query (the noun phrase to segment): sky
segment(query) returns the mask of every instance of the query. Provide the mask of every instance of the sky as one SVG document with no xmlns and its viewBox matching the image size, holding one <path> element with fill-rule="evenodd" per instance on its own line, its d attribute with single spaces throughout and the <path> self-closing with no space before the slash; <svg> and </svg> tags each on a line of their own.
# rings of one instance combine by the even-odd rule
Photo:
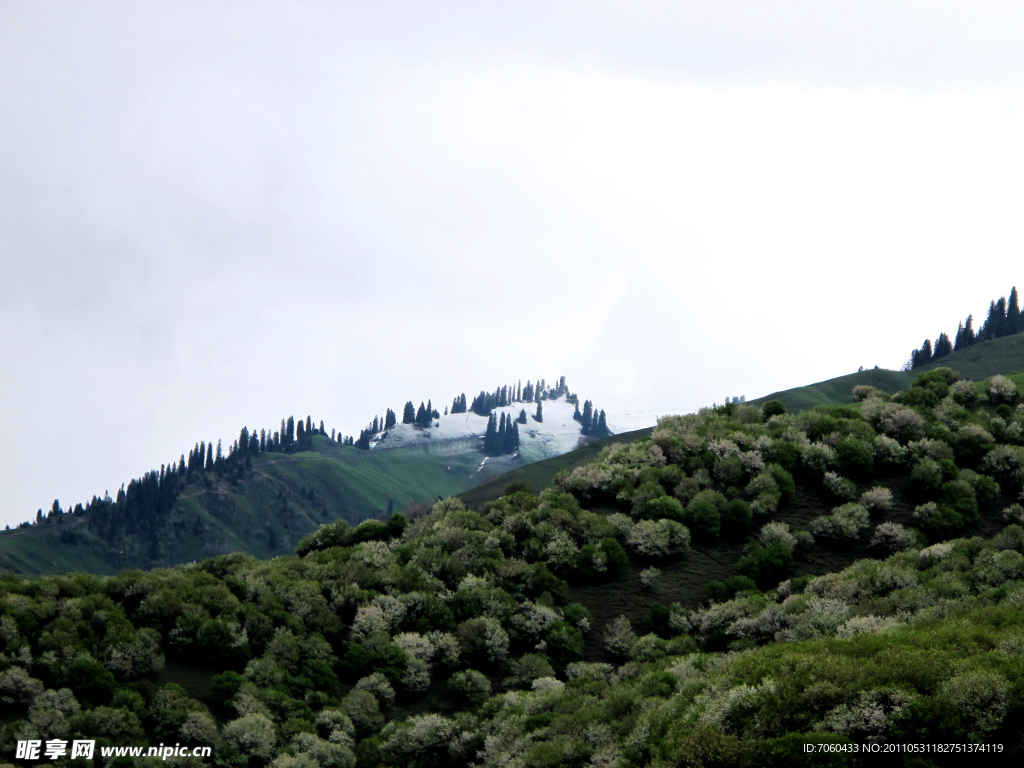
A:
<svg viewBox="0 0 1024 768">
<path fill-rule="evenodd" d="M 876 365 L 899 369 L 914 347 L 985 308 L 1021 278 L 1024 189 L 1024 7 L 1008 2 L 493 2 L 0 2 L 0 414 L 9 436 L 0 443 L 0 525 L 21 522 L 58 497 L 65 508 L 175 459 L 199 440 L 233 439 L 242 426 L 272 428 L 287 415 L 306 416 L 349 434 L 407 400 L 440 403 L 513 381 L 566 376 L 571 389 L 611 412 L 678 413 L 738 395 L 752 398 Z"/>
</svg>

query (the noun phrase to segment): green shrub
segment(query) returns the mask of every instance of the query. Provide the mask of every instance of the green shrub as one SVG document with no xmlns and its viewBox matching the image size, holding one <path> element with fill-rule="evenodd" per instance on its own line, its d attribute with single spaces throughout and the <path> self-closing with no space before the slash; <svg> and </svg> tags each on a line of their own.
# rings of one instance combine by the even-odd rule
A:
<svg viewBox="0 0 1024 768">
<path fill-rule="evenodd" d="M 785 414 L 787 411 L 786 405 L 781 401 L 776 399 L 765 402 L 762 407 L 762 417 L 765 422 L 773 416 Z"/>
<path fill-rule="evenodd" d="M 738 561 L 736 568 L 739 573 L 753 580 L 762 589 L 772 587 L 780 581 L 793 569 L 793 557 L 791 552 L 785 544 L 778 542 L 764 548 L 755 544 L 750 553 Z"/>
<path fill-rule="evenodd" d="M 791 498 L 795 492 L 796 488 L 795 480 L 789 469 L 786 468 L 782 462 L 769 464 L 767 468 L 775 480 L 784 499 Z"/>
<path fill-rule="evenodd" d="M 726 504 L 720 515 L 720 528 L 723 535 L 729 538 L 742 539 L 749 530 L 753 520 L 753 515 L 749 504 L 741 499 L 734 499 Z"/>
<path fill-rule="evenodd" d="M 556 668 L 563 668 L 568 664 L 581 658 L 584 650 L 584 642 L 582 634 L 579 629 L 565 621 L 555 621 L 546 629 L 544 638 L 547 644 L 547 653 Z"/>
<path fill-rule="evenodd" d="M 705 592 L 709 599 L 715 602 L 724 602 L 733 598 L 738 592 L 757 591 L 757 585 L 753 579 L 747 576 L 739 575 L 733 575 L 722 581 L 712 580 L 705 585 Z"/>
<path fill-rule="evenodd" d="M 648 519 L 655 520 L 665 518 L 684 523 L 686 522 L 682 504 L 676 499 L 670 496 L 663 496 L 646 501 L 644 505 L 643 516 Z"/>
<path fill-rule="evenodd" d="M 687 505 L 682 521 L 698 539 L 711 539 L 716 538 L 720 535 L 721 525 L 721 517 L 717 506 L 709 500 L 697 497 Z"/>
<path fill-rule="evenodd" d="M 844 476 L 860 480 L 866 480 L 870 478 L 873 472 L 874 456 L 873 446 L 868 442 L 851 437 L 847 437 L 839 442 L 836 448 L 836 455 L 838 467 Z"/>
<path fill-rule="evenodd" d="M 917 499 L 926 499 L 937 498 L 944 481 L 942 469 L 937 462 L 929 458 L 924 458 L 912 468 L 907 483 L 907 491 L 910 496 Z"/>
</svg>

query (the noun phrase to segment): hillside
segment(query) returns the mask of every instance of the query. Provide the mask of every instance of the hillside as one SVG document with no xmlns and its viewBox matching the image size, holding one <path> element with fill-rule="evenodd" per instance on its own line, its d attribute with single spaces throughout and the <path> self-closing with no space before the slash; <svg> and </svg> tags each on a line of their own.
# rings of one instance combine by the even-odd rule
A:
<svg viewBox="0 0 1024 768">
<path fill-rule="evenodd" d="M 1024 480 L 1024 404 L 1017 386 L 998 379 L 983 391 L 941 368 L 916 377 L 912 387 L 891 397 L 876 390 L 856 408 L 826 406 L 793 416 L 735 403 L 663 419 L 649 436 L 606 446 L 540 494 L 521 488 L 470 511 L 456 498 L 439 501 L 423 518 L 327 524 L 299 543 L 296 554 L 262 561 L 236 554 L 149 573 L 0 578 L 0 693 L 8 710 L 0 741 L 12 753 L 15 739 L 96 738 L 99 745 L 176 743 L 210 749 L 215 766 L 271 765 L 275 768 L 427 768 L 859 765 L 879 762 L 865 744 L 957 744 L 961 750 L 912 756 L 917 766 L 964 765 L 963 749 L 985 743 L 1002 763 L 1024 757 L 1024 509 L 1016 503 Z"/>
<path fill-rule="evenodd" d="M 299 540 L 323 523 L 342 519 L 354 524 L 417 504 L 460 493 L 502 473 L 577 447 L 581 439 L 579 423 L 572 419 L 575 406 L 559 399 L 546 401 L 544 422 L 529 421 L 521 431 L 521 448 L 512 455 L 486 456 L 480 448 L 488 419 L 470 412 L 437 418 L 437 427 L 420 429 L 403 423 L 377 435 L 369 451 L 316 434 L 310 436 L 308 449 L 293 453 L 268 452 L 255 454 L 227 469 L 204 472 L 189 481 L 168 511 L 158 517 L 148 529 L 115 533 L 87 524 L 84 514 L 54 514 L 31 526 L 0 532 L 0 566 L 28 574 L 77 570 L 109 574 L 128 567 L 152 568 L 200 560 L 215 554 L 237 551 L 265 558 L 292 551 Z M 494 410 L 518 415 L 522 403 Z M 608 426 L 616 430 L 623 421 L 612 418 Z"/>
<path fill-rule="evenodd" d="M 938 361 L 915 368 L 913 372 L 882 369 L 870 369 L 805 386 L 777 392 L 749 401 L 756 406 L 774 399 L 782 401 L 790 412 L 801 412 L 820 405 L 845 405 L 853 402 L 852 390 L 855 385 L 868 385 L 890 394 L 906 388 L 917 374 L 945 366 L 955 368 L 966 379 L 980 381 L 996 374 L 1008 374 L 1024 371 L 1024 336 L 1020 334 L 978 342 L 960 352 L 954 352 Z"/>
</svg>

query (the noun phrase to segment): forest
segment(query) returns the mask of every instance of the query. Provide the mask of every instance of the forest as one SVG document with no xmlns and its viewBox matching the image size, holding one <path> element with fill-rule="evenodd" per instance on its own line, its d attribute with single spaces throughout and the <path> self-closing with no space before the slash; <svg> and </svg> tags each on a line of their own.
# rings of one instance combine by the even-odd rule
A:
<svg viewBox="0 0 1024 768">
<path fill-rule="evenodd" d="M 235 553 L 169 569 L 101 577 L 81 573 L 26 579 L 7 572 L 0 577 L 0 704 L 4 709 L 0 751 L 12 756 L 17 739 L 97 738 L 101 745 L 176 743 L 212 746 L 214 764 L 225 766 L 492 766 L 859 765 L 877 757 L 853 749 L 898 741 L 1001 744 L 1001 756 L 1020 760 L 1024 709 L 1024 508 L 1016 501 L 1024 484 L 1024 405 L 1012 380 L 998 375 L 976 384 L 942 368 L 917 376 L 912 387 L 891 397 L 859 386 L 856 405 L 789 415 L 777 400 L 760 407 L 734 403 L 662 419 L 649 438 L 606 447 L 593 463 L 563 474 L 540 495 L 517 485 L 475 511 L 456 499 L 439 500 L 425 516 L 327 524 L 301 542 L 294 555 L 261 561 Z M 697 595 L 663 585 L 715 546 L 736 558 Z M 208 688 L 200 696 L 160 679 L 161 669 L 183 665 L 207 669 Z M 648 607 L 642 616 L 610 615 L 604 598 L 616 589 Z M 915 765 L 958 764 L 956 755 L 915 756 Z M 845 567 L 813 574 L 813 559 L 822 553 Z M 830 745 L 827 752 L 808 754 L 807 745 Z"/>
</svg>

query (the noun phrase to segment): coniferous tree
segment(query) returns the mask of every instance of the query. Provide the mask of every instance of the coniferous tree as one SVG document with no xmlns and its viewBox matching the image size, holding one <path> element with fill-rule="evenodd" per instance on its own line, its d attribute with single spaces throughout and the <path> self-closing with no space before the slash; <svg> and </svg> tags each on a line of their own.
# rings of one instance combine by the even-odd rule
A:
<svg viewBox="0 0 1024 768">
<path fill-rule="evenodd" d="M 412 401 L 407 401 L 404 407 L 403 416 L 403 424 L 413 424 L 416 420 L 416 415 L 415 408 Z"/>
<path fill-rule="evenodd" d="M 311 418 L 308 414 L 305 425 L 305 431 L 307 436 L 311 436 L 313 433 L 313 431 Z"/>
<path fill-rule="evenodd" d="M 305 447 L 305 426 L 302 420 L 300 419 L 297 424 L 297 436 L 296 434 L 297 449 L 302 451 Z"/>
<path fill-rule="evenodd" d="M 428 400 L 426 410 L 426 419 L 425 426 L 430 426 L 431 422 L 434 417 L 434 410 L 431 402 L 429 398 Z"/>
<path fill-rule="evenodd" d="M 1011 290 L 1010 296 L 1007 305 L 1005 327 L 1005 335 L 1013 335 L 1021 332 L 1021 313 L 1019 303 L 1019 298 L 1015 286 Z"/>
<path fill-rule="evenodd" d="M 536 404 L 537 405 L 536 412 L 533 418 L 538 422 L 543 422 L 543 407 L 542 403 L 538 400 Z"/>
<path fill-rule="evenodd" d="M 593 405 L 590 400 L 586 400 L 584 406 L 581 418 L 581 432 L 585 435 L 589 435 L 591 432 L 593 416 Z"/>
<path fill-rule="evenodd" d="M 260 429 L 260 452 L 266 452 L 267 448 L 266 432 L 265 429 Z"/>
<path fill-rule="evenodd" d="M 295 422 L 293 416 L 288 416 L 286 427 L 287 431 L 285 446 L 289 448 L 294 444 L 296 435 L 295 430 Z"/>
<path fill-rule="evenodd" d="M 415 424 L 419 426 L 423 426 L 425 418 L 426 410 L 425 405 L 421 402 L 415 416 Z"/>
<path fill-rule="evenodd" d="M 517 423 L 526 424 L 527 422 L 527 415 L 525 409 L 521 409 L 518 419 L 517 418 Z"/>
<path fill-rule="evenodd" d="M 601 409 L 598 421 L 597 433 L 599 437 L 607 437 L 610 433 L 607 426 L 606 417 L 606 413 L 604 409 Z"/>
<path fill-rule="evenodd" d="M 389 407 L 386 411 L 385 425 L 384 429 L 386 430 L 390 429 L 396 425 L 397 421 L 397 417 L 394 411 L 393 412 Z"/>
<path fill-rule="evenodd" d="M 491 413 L 488 420 L 484 438 L 484 449 L 486 454 L 490 455 L 494 455 L 495 451 L 496 429 L 496 419 L 493 413 Z"/>
<path fill-rule="evenodd" d="M 318 430 L 321 435 L 326 436 L 326 431 L 325 429 L 323 420 L 320 420 Z"/>
<path fill-rule="evenodd" d="M 518 421 L 513 424 L 513 429 L 512 450 L 515 451 L 519 450 L 520 444 L 520 439 Z"/>
<path fill-rule="evenodd" d="M 212 442 L 207 445 L 207 451 L 205 467 L 206 471 L 213 471 L 215 464 L 213 447 Z"/>
<path fill-rule="evenodd" d="M 575 405 L 575 410 L 573 416 L 574 420 L 581 421 L 582 417 L 579 407 L 578 401 Z"/>
<path fill-rule="evenodd" d="M 947 334 L 941 333 L 935 344 L 932 359 L 935 360 L 942 358 L 952 353 L 953 347 L 951 342 Z"/>
</svg>

